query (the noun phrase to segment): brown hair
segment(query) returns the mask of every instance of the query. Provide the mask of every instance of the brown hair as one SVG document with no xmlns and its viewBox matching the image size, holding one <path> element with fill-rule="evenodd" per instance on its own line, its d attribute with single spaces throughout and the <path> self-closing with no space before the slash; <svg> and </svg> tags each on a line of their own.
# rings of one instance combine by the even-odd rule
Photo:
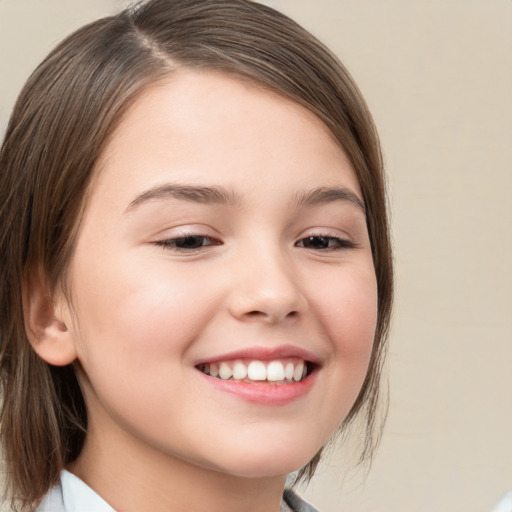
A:
<svg viewBox="0 0 512 512">
<path fill-rule="evenodd" d="M 32 507 L 58 479 L 60 470 L 78 457 L 86 434 L 87 420 L 85 406 L 73 367 L 54 367 L 42 361 L 31 348 L 25 330 L 21 288 L 28 272 L 38 268 L 44 274 L 49 296 L 65 282 L 65 274 L 94 168 L 107 138 L 133 100 L 145 87 L 180 67 L 214 69 L 250 81 L 292 99 L 316 114 L 328 126 L 351 160 L 364 198 L 378 288 L 378 323 L 369 370 L 359 396 L 341 427 L 346 428 L 358 416 L 365 417 L 366 429 L 362 460 L 370 456 L 375 445 L 374 427 L 385 338 L 388 330 L 392 298 L 392 265 L 381 154 L 378 138 L 366 104 L 347 71 L 323 45 L 292 20 L 268 7 L 246 0 L 152 0 L 85 26 L 67 38 L 37 68 L 21 92 L 10 120 L 0 156 L 0 373 L 3 406 L 0 417 L 8 490 L 24 506 Z M 300 478 L 311 478 L 320 457 L 320 453 L 300 472 Z"/>
</svg>

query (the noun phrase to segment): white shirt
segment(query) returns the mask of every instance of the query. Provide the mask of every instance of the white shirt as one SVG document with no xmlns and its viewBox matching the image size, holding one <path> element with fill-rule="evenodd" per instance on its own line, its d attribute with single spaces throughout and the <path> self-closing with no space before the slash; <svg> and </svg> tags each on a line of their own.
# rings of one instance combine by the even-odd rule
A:
<svg viewBox="0 0 512 512">
<path fill-rule="evenodd" d="M 493 512 L 512 512 L 512 491 L 507 494 L 493 510 Z"/>
<path fill-rule="evenodd" d="M 43 500 L 36 510 L 36 512 L 115 512 L 113 508 L 107 503 L 88 486 L 84 482 L 74 475 L 64 470 L 61 474 L 60 484 L 52 488 Z"/>
<path fill-rule="evenodd" d="M 60 483 L 51 489 L 37 508 L 35 512 L 115 512 L 115 510 L 88 486 L 84 482 L 74 475 L 65 470 L 61 472 Z M 284 494 L 284 498 L 281 505 L 281 512 L 317 512 L 315 509 L 306 503 L 290 490 L 286 489 Z"/>
</svg>

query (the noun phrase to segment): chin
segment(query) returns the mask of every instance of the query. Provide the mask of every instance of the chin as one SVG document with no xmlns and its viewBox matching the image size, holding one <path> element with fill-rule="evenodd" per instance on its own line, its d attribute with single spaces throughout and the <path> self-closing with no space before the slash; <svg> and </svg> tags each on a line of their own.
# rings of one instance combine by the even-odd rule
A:
<svg viewBox="0 0 512 512">
<path fill-rule="evenodd" d="M 308 463 L 317 453 L 319 449 L 307 451 L 294 449 L 288 446 L 284 449 L 261 450 L 258 454 L 253 450 L 249 453 L 237 453 L 232 457 L 223 458 L 221 465 L 215 465 L 215 469 L 241 478 L 264 478 L 282 476 L 292 473 L 300 469 Z"/>
</svg>

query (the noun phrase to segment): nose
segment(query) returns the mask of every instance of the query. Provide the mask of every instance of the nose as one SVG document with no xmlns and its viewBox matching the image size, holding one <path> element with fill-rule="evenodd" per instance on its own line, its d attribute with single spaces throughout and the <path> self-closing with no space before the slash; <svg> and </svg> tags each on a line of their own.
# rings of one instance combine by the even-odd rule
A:
<svg viewBox="0 0 512 512">
<path fill-rule="evenodd" d="M 269 324 L 278 324 L 287 320 L 299 318 L 307 309 L 307 300 L 302 290 L 300 277 L 294 269 L 293 262 L 288 261 L 278 254 L 253 255 L 241 262 L 235 268 L 233 278 L 234 285 L 229 304 L 230 313 L 237 319 L 243 321 L 257 321 Z"/>
</svg>

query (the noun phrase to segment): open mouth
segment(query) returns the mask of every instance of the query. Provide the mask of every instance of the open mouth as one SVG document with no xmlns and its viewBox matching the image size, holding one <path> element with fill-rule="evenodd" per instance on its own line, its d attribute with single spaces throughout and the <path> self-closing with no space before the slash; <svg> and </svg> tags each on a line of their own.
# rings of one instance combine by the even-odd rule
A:
<svg viewBox="0 0 512 512">
<path fill-rule="evenodd" d="M 197 369 L 206 375 L 219 379 L 224 380 L 238 381 L 250 383 L 269 384 L 279 385 L 280 384 L 290 384 L 300 382 L 307 378 L 311 374 L 315 367 L 314 363 L 296 358 L 286 358 L 266 361 L 253 359 L 239 359 L 231 361 L 223 361 L 208 363 L 197 365 Z"/>
</svg>

